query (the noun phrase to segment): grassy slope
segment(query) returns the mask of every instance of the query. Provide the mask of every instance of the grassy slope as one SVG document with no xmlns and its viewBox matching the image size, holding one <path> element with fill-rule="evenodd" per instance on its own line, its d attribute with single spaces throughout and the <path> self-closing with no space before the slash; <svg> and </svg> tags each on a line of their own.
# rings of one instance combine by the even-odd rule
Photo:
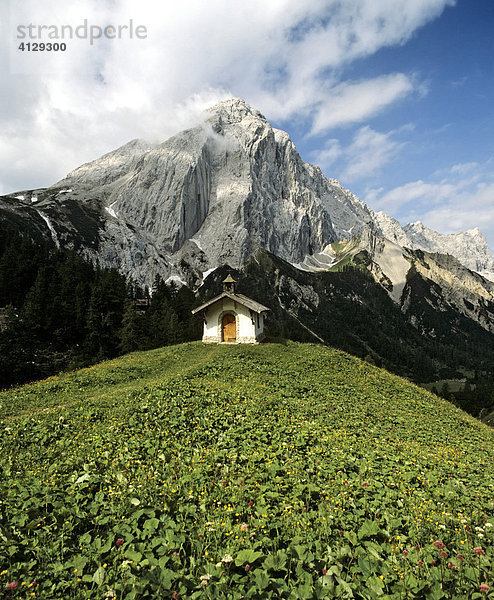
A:
<svg viewBox="0 0 494 600">
<path fill-rule="evenodd" d="M 26 582 L 14 592 L 25 598 L 34 588 L 40 598 L 91 598 L 113 589 L 118 598 L 195 597 L 322 598 L 326 597 L 387 598 L 474 598 L 482 582 L 492 585 L 494 505 L 494 432 L 444 401 L 400 379 L 341 352 L 314 345 L 208 346 L 192 343 L 128 356 L 0 394 L 3 436 L 0 442 L 0 591 L 10 581 Z M 432 543 L 438 539 L 446 545 L 447 559 Z M 38 583 L 24 592 L 34 577 Z M 487 555 L 474 555 L 479 546 Z"/>
</svg>

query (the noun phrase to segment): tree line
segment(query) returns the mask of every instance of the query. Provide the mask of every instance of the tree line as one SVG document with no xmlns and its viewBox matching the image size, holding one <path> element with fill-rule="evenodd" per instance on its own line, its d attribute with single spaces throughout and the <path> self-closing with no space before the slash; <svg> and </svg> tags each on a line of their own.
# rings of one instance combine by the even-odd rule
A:
<svg viewBox="0 0 494 600">
<path fill-rule="evenodd" d="M 196 303 L 194 295 L 188 288 L 165 283 L 158 277 L 151 291 L 128 284 L 123 276 L 113 269 L 105 269 L 87 262 L 74 252 L 54 249 L 44 243 L 35 243 L 28 238 L 11 231 L 0 231 L 0 388 L 45 377 L 63 370 L 81 367 L 134 350 L 144 350 L 200 338 L 202 323 L 191 315 L 191 310 Z M 137 299 L 147 299 L 138 307 Z M 148 305 L 143 311 L 142 304 Z"/>
</svg>

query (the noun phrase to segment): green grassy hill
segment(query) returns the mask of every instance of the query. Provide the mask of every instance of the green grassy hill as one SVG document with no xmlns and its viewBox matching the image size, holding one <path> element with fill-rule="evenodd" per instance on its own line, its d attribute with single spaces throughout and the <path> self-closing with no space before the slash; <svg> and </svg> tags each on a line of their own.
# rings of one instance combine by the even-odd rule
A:
<svg viewBox="0 0 494 600">
<path fill-rule="evenodd" d="M 0 394 L 0 598 L 154 598 L 265 598 L 454 599 L 494 597 L 494 432 L 448 403 L 409 383 L 339 351 L 308 344 L 244 346 L 208 346 L 194 343 L 134 354 Z"/>
</svg>

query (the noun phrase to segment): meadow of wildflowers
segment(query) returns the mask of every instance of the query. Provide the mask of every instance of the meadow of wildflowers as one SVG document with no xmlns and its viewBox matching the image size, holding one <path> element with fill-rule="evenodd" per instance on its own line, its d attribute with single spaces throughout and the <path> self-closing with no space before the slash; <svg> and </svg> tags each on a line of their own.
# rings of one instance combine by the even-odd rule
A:
<svg viewBox="0 0 494 600">
<path fill-rule="evenodd" d="M 0 598 L 94 599 L 264 598 L 309 599 L 337 598 L 376 599 L 431 599 L 494 598 L 494 432 L 448 403 L 411 384 L 341 352 L 317 345 L 204 346 L 195 342 L 131 355 L 0 394 Z"/>
</svg>

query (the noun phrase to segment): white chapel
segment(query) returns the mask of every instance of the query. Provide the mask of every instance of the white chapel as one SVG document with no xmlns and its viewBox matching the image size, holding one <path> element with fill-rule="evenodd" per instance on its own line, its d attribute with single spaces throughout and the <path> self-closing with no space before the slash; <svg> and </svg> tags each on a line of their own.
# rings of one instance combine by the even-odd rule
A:
<svg viewBox="0 0 494 600">
<path fill-rule="evenodd" d="M 208 343 L 259 343 L 264 337 L 264 316 L 268 308 L 244 295 L 235 292 L 235 280 L 229 275 L 223 282 L 223 292 L 217 296 L 193 310 L 193 315 L 203 311 L 204 327 L 202 341 Z"/>
</svg>

